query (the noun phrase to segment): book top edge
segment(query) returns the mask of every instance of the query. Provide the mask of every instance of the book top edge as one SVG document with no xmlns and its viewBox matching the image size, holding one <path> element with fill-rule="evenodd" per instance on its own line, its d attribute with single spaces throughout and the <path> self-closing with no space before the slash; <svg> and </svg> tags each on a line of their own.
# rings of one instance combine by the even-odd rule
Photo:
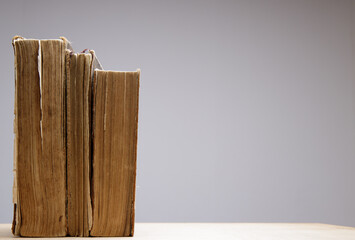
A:
<svg viewBox="0 0 355 240">
<path fill-rule="evenodd" d="M 84 55 L 91 56 L 93 55 L 89 52 L 84 52 L 86 53 L 80 52 L 75 52 L 69 49 L 66 49 L 67 52 L 72 54 L 73 55 Z"/>
<path fill-rule="evenodd" d="M 66 42 L 62 39 L 33 39 L 17 38 L 13 38 L 12 42 L 21 41 L 53 41 Z"/>
<path fill-rule="evenodd" d="M 135 71 L 124 71 L 108 70 L 104 70 L 96 68 L 93 70 L 99 72 L 104 72 L 111 73 L 109 72 L 116 73 L 140 73 L 141 71 L 139 68 Z"/>
<path fill-rule="evenodd" d="M 73 50 L 72 45 L 71 47 L 71 42 L 69 41 L 64 37 L 60 37 L 57 39 L 33 39 L 31 38 L 27 39 L 22 37 L 18 35 L 17 35 L 12 38 L 12 44 L 14 45 L 16 42 L 21 41 L 39 41 L 39 42 L 43 41 L 43 42 L 47 41 L 60 42 L 64 43 L 67 49 L 69 49 Z"/>
</svg>

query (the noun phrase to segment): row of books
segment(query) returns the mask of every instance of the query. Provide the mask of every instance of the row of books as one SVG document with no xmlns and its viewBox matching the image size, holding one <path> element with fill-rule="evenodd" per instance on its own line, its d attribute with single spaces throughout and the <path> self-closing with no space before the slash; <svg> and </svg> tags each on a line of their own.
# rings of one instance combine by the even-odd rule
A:
<svg viewBox="0 0 355 240">
<path fill-rule="evenodd" d="M 122 71 L 103 71 L 94 51 L 74 52 L 67 38 L 47 40 L 25 39 L 15 35 L 12 42 L 15 56 L 15 110 L 14 131 L 15 135 L 14 150 L 14 186 L 13 191 L 14 215 L 12 231 L 16 235 L 32 237 L 83 236 L 133 236 L 134 226 L 138 116 L 138 105 L 140 70 L 130 72 Z"/>
</svg>

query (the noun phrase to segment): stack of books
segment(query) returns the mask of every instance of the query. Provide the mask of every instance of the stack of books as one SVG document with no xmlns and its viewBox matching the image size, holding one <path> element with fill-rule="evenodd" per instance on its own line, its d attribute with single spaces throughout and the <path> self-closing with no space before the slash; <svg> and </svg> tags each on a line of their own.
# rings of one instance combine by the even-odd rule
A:
<svg viewBox="0 0 355 240">
<path fill-rule="evenodd" d="M 15 110 L 14 131 L 15 135 L 14 150 L 14 187 L 13 191 L 14 215 L 12 231 L 16 235 L 31 237 L 87 236 L 133 236 L 134 229 L 138 112 L 138 105 L 140 70 L 130 72 L 122 71 L 109 71 L 103 70 L 93 51 L 74 52 L 69 42 L 64 38 L 48 40 L 25 39 L 16 35 L 12 40 L 15 57 Z"/>
</svg>

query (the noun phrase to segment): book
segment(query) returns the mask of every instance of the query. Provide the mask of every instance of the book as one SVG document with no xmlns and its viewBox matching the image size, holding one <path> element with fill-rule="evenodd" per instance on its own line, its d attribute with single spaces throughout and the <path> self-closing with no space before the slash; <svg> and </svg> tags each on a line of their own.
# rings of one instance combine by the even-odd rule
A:
<svg viewBox="0 0 355 240">
<path fill-rule="evenodd" d="M 133 72 L 119 72 L 95 70 L 93 88 L 93 165 L 92 188 L 93 220 L 91 232 L 91 236 L 133 236 L 134 232 L 134 219 L 136 168 L 137 142 L 138 112 L 138 107 L 140 70 Z"/>
<path fill-rule="evenodd" d="M 14 191 L 14 210 L 13 233 L 18 235 L 31 237 L 54 236 L 66 236 L 66 174 L 65 121 L 65 94 L 64 90 L 65 76 L 65 55 L 66 43 L 64 39 L 52 40 L 44 40 L 24 39 L 20 37 L 14 37 L 13 43 L 15 58 L 15 112 L 14 131 L 15 135 L 14 158 L 14 176 L 15 180 Z"/>
<path fill-rule="evenodd" d="M 94 51 L 86 53 L 75 53 L 67 48 L 66 53 L 66 103 L 67 155 L 67 209 L 68 231 L 68 236 L 78 236 L 82 237 L 89 236 L 92 223 L 92 212 L 90 191 L 91 159 L 91 147 L 92 143 L 91 139 L 92 125 L 92 121 L 91 117 L 92 113 L 92 81 L 94 69 L 103 69 L 97 58 Z"/>
<path fill-rule="evenodd" d="M 16 36 L 13 40 L 15 60 L 15 110 L 14 131 L 15 135 L 14 154 L 14 183 L 13 190 L 14 216 L 12 230 L 14 234 L 27 237 L 92 236 L 134 236 L 134 215 L 137 147 L 138 105 L 140 70 L 129 72 L 103 71 L 94 51 L 75 53 L 66 38 L 48 40 L 26 39 Z"/>
<path fill-rule="evenodd" d="M 91 215 L 90 184 L 89 180 L 90 160 L 90 104 L 91 82 L 91 75 L 92 55 L 85 53 L 76 53 L 66 50 L 66 97 L 67 103 L 66 107 L 67 149 L 67 195 L 68 201 L 67 205 L 68 229 L 69 236 L 89 236 L 89 220 Z"/>
</svg>

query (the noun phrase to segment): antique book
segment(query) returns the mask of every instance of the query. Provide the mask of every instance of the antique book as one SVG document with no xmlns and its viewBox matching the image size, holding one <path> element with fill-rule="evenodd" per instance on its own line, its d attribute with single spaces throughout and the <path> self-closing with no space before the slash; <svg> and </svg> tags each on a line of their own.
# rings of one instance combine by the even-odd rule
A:
<svg viewBox="0 0 355 240">
<path fill-rule="evenodd" d="M 91 159 L 91 142 L 92 121 L 91 117 L 92 113 L 92 85 L 93 69 L 102 69 L 93 50 L 88 53 L 76 53 L 68 49 L 66 52 L 66 110 L 67 150 L 67 204 L 68 236 L 89 236 L 92 222 L 91 208 L 90 185 Z"/>
<path fill-rule="evenodd" d="M 137 140 L 138 106 L 139 86 L 140 70 L 133 72 L 120 72 L 96 70 L 94 73 L 93 94 L 93 153 L 92 190 L 93 216 L 91 236 L 133 236 L 134 228 L 135 192 L 136 170 Z"/>
<path fill-rule="evenodd" d="M 67 45 L 65 39 L 51 40 L 44 40 L 24 39 L 20 37 L 14 37 L 13 42 L 15 61 L 15 110 L 14 131 L 15 135 L 14 154 L 14 189 L 13 193 L 14 207 L 13 234 L 32 237 L 53 236 L 66 236 L 66 165 L 65 98 L 64 86 L 65 82 L 65 52 Z"/>
<path fill-rule="evenodd" d="M 67 140 L 67 191 L 68 203 L 67 207 L 68 227 L 68 234 L 71 236 L 89 236 L 91 217 L 90 182 L 89 183 L 90 165 L 90 105 L 92 61 L 93 56 L 89 53 L 77 53 L 67 50 L 66 55 L 66 100 Z"/>
</svg>

